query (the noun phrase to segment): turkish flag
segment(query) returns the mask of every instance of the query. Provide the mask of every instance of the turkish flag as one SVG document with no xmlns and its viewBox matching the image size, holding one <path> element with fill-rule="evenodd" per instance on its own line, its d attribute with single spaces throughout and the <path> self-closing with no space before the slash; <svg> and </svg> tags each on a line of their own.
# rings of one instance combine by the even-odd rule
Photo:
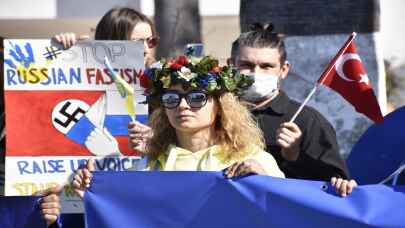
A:
<svg viewBox="0 0 405 228">
<path fill-rule="evenodd" d="M 368 77 L 361 60 L 356 51 L 356 47 L 354 41 L 355 33 L 353 33 L 346 42 L 344 46 L 340 49 L 338 53 L 322 74 L 318 81 L 318 83 L 329 87 L 337 92 L 350 103 L 355 107 L 356 111 L 362 113 L 375 122 L 380 123 L 384 120 L 377 100 Z"/>
</svg>

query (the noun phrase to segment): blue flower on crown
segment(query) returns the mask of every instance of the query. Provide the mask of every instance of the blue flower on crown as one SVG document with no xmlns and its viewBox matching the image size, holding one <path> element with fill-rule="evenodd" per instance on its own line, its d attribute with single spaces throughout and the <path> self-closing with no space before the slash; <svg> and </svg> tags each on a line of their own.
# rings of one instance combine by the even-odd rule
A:
<svg viewBox="0 0 405 228">
<path fill-rule="evenodd" d="M 144 76 L 145 74 L 148 78 L 152 78 L 153 74 L 154 74 L 155 68 L 146 68 L 144 72 Z"/>
<path fill-rule="evenodd" d="M 216 73 L 212 73 L 210 72 L 205 76 L 207 77 L 199 77 L 197 78 L 197 82 L 199 86 L 199 87 L 203 88 L 207 88 L 210 81 L 215 81 L 218 75 Z"/>
</svg>

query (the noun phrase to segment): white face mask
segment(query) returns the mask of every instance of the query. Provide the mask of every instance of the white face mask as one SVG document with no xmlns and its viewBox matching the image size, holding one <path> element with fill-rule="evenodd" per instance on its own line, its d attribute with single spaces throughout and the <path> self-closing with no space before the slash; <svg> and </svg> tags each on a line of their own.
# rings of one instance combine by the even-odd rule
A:
<svg viewBox="0 0 405 228">
<path fill-rule="evenodd" d="M 278 83 L 279 77 L 275 75 L 274 75 L 254 73 L 250 75 L 253 76 L 255 80 L 254 84 L 246 90 L 245 90 L 243 95 L 241 97 L 242 99 L 247 101 L 250 102 L 257 102 L 264 99 L 265 98 L 273 96 L 277 91 L 278 89 Z"/>
</svg>

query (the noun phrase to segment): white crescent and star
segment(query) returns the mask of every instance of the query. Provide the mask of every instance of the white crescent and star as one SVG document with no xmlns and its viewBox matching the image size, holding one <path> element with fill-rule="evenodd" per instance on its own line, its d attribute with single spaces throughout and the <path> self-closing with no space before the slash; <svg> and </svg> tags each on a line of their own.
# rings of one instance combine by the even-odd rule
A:
<svg viewBox="0 0 405 228">
<path fill-rule="evenodd" d="M 343 67 L 346 62 L 347 61 L 352 59 L 357 60 L 360 62 L 361 62 L 361 60 L 358 54 L 354 53 L 350 53 L 340 56 L 336 62 L 335 68 L 338 76 L 344 80 L 350 82 L 355 82 L 356 80 L 351 79 L 347 77 L 343 71 Z M 369 83 L 369 79 L 367 75 L 368 74 L 360 74 L 360 80 L 357 82 L 362 83 L 362 82 L 365 83 L 367 86 Z"/>
<path fill-rule="evenodd" d="M 361 80 L 360 78 L 359 83 L 362 83 L 363 82 L 367 85 L 369 85 L 369 79 L 367 75 L 368 74 L 360 74 Z"/>
</svg>

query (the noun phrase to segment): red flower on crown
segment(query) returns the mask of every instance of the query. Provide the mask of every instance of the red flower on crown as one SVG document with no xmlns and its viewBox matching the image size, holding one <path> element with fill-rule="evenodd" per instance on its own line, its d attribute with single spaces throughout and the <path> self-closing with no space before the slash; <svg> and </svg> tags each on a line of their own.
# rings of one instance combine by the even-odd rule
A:
<svg viewBox="0 0 405 228">
<path fill-rule="evenodd" d="M 138 78 L 139 82 L 139 84 L 142 88 L 147 89 L 150 87 L 150 76 L 148 74 L 148 69 L 144 70 L 140 70 L 137 72 L 136 73 L 136 77 Z"/>
<path fill-rule="evenodd" d="M 188 60 L 186 56 L 177 56 L 179 57 L 175 58 L 173 62 L 171 62 L 170 68 L 173 70 L 179 70 L 184 66 L 187 64 L 188 64 Z"/>
<path fill-rule="evenodd" d="M 140 85 L 141 87 L 145 88 L 149 88 L 149 85 L 150 81 L 149 77 L 142 72 L 139 77 Z"/>
</svg>

